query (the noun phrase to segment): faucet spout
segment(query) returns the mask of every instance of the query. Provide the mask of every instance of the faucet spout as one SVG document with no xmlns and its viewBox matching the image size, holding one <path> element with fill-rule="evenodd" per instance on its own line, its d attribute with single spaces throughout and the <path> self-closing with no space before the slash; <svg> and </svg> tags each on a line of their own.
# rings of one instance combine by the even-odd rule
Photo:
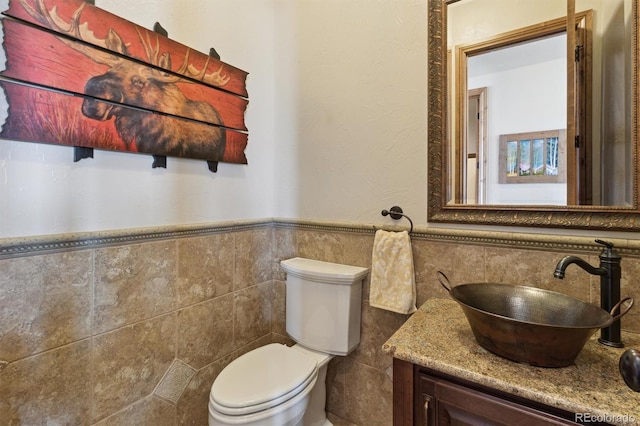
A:
<svg viewBox="0 0 640 426">
<path fill-rule="evenodd" d="M 576 264 L 577 265 L 590 274 L 595 275 L 601 276 L 607 274 L 607 270 L 602 267 L 595 267 L 590 264 L 581 258 L 576 256 L 564 256 L 558 263 L 554 272 L 554 277 L 562 280 L 565 276 L 565 272 L 567 267 L 572 264 Z"/>
</svg>

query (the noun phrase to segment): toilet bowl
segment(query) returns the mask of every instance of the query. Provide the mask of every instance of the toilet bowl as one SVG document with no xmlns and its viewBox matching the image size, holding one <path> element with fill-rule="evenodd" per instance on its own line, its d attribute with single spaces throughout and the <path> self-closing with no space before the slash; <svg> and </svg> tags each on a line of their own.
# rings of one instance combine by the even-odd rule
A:
<svg viewBox="0 0 640 426">
<path fill-rule="evenodd" d="M 280 262 L 286 273 L 286 328 L 288 335 L 297 343 L 291 347 L 276 343 L 257 348 L 239 357 L 224 368 L 212 384 L 209 402 L 209 426 L 236 425 L 265 426 L 332 426 L 325 416 L 326 386 L 325 382 L 328 362 L 336 355 L 348 355 L 360 342 L 361 296 L 362 282 L 369 271 L 365 268 L 299 258 L 294 258 Z"/>
<path fill-rule="evenodd" d="M 247 353 L 230 363 L 218 376 L 214 382 L 209 401 L 209 426 L 236 425 L 275 426 L 295 426 L 299 425 L 312 426 L 331 426 L 325 415 L 325 388 L 324 383 L 328 363 L 333 356 L 310 350 L 299 345 L 290 347 L 280 344 L 269 344 Z"/>
</svg>

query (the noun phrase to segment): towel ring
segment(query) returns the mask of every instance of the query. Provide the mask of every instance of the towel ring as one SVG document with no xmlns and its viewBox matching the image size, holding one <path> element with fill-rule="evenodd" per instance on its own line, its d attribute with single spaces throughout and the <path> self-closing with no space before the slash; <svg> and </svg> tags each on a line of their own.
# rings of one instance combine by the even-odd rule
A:
<svg viewBox="0 0 640 426">
<path fill-rule="evenodd" d="M 381 214 L 383 215 L 381 216 L 391 216 L 392 219 L 397 220 L 402 219 L 400 218 L 405 217 L 410 223 L 410 228 L 409 233 L 413 233 L 413 223 L 411 219 L 406 215 L 403 212 L 402 208 L 398 206 L 394 206 L 387 210 L 382 210 Z"/>
</svg>

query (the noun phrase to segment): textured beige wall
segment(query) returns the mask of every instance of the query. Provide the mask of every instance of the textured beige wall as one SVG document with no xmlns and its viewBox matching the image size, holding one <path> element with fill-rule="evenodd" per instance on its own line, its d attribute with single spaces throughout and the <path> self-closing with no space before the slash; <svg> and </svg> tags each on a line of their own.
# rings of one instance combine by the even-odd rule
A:
<svg viewBox="0 0 640 426">
<path fill-rule="evenodd" d="M 273 341 L 291 343 L 285 332 L 285 276 L 279 266 L 279 260 L 295 256 L 369 267 L 374 237 L 372 230 L 326 226 L 300 226 L 279 223 L 257 225 L 248 229 L 222 228 L 207 235 L 100 246 L 81 250 L 13 257 L 0 260 L 0 419 L 10 425 L 66 424 L 75 425 L 206 425 L 208 396 L 211 384 L 221 369 L 240 354 Z M 456 242 L 417 235 L 412 239 L 419 305 L 429 298 L 449 298 L 434 277 L 437 270 L 445 271 L 454 285 L 465 282 L 498 281 L 537 285 L 598 303 L 598 279 L 572 266 L 563 282 L 551 278 L 556 262 L 570 251 L 549 249 L 537 250 L 498 244 Z M 334 415 L 359 426 L 391 426 L 392 402 L 392 359 L 380 351 L 382 345 L 409 317 L 368 306 L 368 278 L 363 289 L 361 343 L 348 357 L 337 357 L 329 363 L 327 409 Z M 640 258 L 624 255 L 622 294 L 640 297 L 640 286 L 635 279 L 640 271 Z M 622 320 L 624 329 L 640 333 L 640 314 L 635 310 Z M 597 251 L 576 253 L 597 265 Z"/>
</svg>

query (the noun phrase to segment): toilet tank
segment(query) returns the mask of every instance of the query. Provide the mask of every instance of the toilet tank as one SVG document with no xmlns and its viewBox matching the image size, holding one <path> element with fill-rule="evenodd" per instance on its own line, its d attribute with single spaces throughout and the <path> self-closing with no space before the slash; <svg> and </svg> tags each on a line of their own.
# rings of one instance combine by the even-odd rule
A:
<svg viewBox="0 0 640 426">
<path fill-rule="evenodd" d="M 367 268 L 339 264 L 302 258 L 293 258 L 280 262 L 287 274 L 286 283 L 286 331 L 298 343 L 313 350 L 336 355 L 345 355 L 352 351 L 359 343 L 360 337 L 362 283 L 368 272 Z"/>
</svg>

